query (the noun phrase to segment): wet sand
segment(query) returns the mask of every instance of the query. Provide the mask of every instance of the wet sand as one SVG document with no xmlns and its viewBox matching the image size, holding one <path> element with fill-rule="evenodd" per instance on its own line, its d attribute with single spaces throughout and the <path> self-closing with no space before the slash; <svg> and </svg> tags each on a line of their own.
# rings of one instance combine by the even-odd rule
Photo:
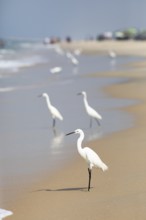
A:
<svg viewBox="0 0 146 220">
<path fill-rule="evenodd" d="M 42 179 L 31 186 L 27 188 L 27 193 L 22 193 L 21 198 L 10 204 L 7 207 L 15 213 L 10 219 L 21 220 L 36 220 L 49 219 L 53 220 L 60 219 L 67 219 L 72 220 L 76 219 L 109 220 L 121 220 L 126 219 L 131 220 L 146 219 L 146 193 L 145 189 L 146 183 L 146 162 L 145 158 L 146 152 L 146 137 L 145 133 L 146 129 L 146 116 L 145 118 L 146 107 L 145 103 L 146 99 L 146 81 L 144 63 L 142 65 L 137 64 L 133 67 L 133 71 L 105 72 L 104 77 L 125 77 L 125 81 L 119 84 L 115 84 L 105 89 L 106 92 L 112 96 L 120 98 L 136 99 L 140 101 L 136 104 L 121 110 L 126 111 L 135 116 L 135 123 L 133 127 L 129 129 L 109 135 L 96 141 L 93 141 L 86 144 L 95 150 L 109 167 L 108 171 L 104 173 L 98 169 L 93 169 L 92 186 L 90 193 L 87 190 L 87 184 L 88 178 L 87 167 L 82 158 L 81 159 L 77 152 L 77 156 L 60 170 L 48 177 L 46 176 Z M 93 74 L 93 77 L 99 77 L 101 74 Z M 77 136 L 75 136 L 74 144 L 76 145 Z"/>
</svg>

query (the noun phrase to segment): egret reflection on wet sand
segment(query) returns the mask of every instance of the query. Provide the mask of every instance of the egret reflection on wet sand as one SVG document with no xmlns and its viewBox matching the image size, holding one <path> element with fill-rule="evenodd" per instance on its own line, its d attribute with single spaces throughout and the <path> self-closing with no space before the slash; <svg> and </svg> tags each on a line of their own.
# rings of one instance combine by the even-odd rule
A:
<svg viewBox="0 0 146 220">
<path fill-rule="evenodd" d="M 83 159 L 87 162 L 88 166 L 89 181 L 88 184 L 88 191 L 90 191 L 91 177 L 92 168 L 95 167 L 101 168 L 104 172 L 105 171 L 109 168 L 108 167 L 93 150 L 87 147 L 83 148 L 82 147 L 82 142 L 84 138 L 84 132 L 80 129 L 76 129 L 76 130 L 65 135 L 78 134 L 79 134 L 79 137 L 77 141 L 77 146 L 78 152 Z"/>
</svg>

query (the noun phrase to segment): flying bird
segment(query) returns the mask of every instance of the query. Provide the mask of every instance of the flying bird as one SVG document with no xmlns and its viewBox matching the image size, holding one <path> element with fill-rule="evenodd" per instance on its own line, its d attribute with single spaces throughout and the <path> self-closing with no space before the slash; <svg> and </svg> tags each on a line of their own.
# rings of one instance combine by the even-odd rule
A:
<svg viewBox="0 0 146 220">
<path fill-rule="evenodd" d="M 79 137 L 77 141 L 77 146 L 78 152 L 83 159 L 87 162 L 88 166 L 89 181 L 88 182 L 88 191 L 90 191 L 91 177 L 92 168 L 95 167 L 101 168 L 104 172 L 105 171 L 109 168 L 108 167 L 100 158 L 97 154 L 97 153 L 93 151 L 93 150 L 88 147 L 82 148 L 82 142 L 84 138 L 84 132 L 80 129 L 76 129 L 76 130 L 65 135 L 78 134 L 79 134 Z"/>
<path fill-rule="evenodd" d="M 42 93 L 44 94 L 39 95 L 39 97 L 44 97 L 46 100 L 47 106 L 50 112 L 53 119 L 53 129 L 55 126 L 56 122 L 56 118 L 60 119 L 58 120 L 63 120 L 63 116 L 61 114 L 58 110 L 58 109 L 53 106 L 50 101 L 49 95 L 46 93 Z"/>
<path fill-rule="evenodd" d="M 53 67 L 55 68 L 51 68 L 50 71 L 52 74 L 61 72 L 62 70 L 62 68 L 60 67 Z"/>
<path fill-rule="evenodd" d="M 103 119 L 102 118 L 102 116 L 90 106 L 89 105 L 87 99 L 87 93 L 84 91 L 81 92 L 77 94 L 79 95 L 83 95 L 83 100 L 85 108 L 86 111 L 90 118 L 90 127 L 92 127 L 92 118 L 94 118 L 98 124 L 99 126 L 100 124 L 99 120 Z"/>
</svg>

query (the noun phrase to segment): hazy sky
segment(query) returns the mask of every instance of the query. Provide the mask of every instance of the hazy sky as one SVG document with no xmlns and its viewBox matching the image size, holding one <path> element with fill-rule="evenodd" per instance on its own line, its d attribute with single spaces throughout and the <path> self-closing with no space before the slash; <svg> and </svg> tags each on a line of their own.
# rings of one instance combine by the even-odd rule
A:
<svg viewBox="0 0 146 220">
<path fill-rule="evenodd" d="M 41 38 L 54 36 L 58 36 L 64 38 L 69 35 L 74 39 L 85 38 L 89 36 L 96 37 L 100 32 L 107 31 L 111 30 L 112 31 L 122 28 L 133 26 L 139 28 L 146 28 L 146 0 L 0 0 L 0 37 L 33 38 Z"/>
</svg>

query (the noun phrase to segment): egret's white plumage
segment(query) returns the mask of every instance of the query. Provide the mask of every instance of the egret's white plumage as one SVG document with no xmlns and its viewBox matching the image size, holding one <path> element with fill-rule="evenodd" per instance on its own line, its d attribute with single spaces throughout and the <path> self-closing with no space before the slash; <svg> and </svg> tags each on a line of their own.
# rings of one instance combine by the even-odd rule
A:
<svg viewBox="0 0 146 220">
<path fill-rule="evenodd" d="M 75 49 L 74 52 L 75 55 L 79 56 L 81 54 L 81 50 L 79 49 Z"/>
<path fill-rule="evenodd" d="M 83 98 L 85 109 L 87 113 L 90 117 L 90 127 L 92 124 L 92 118 L 94 118 L 100 126 L 99 120 L 103 119 L 102 118 L 102 116 L 90 106 L 89 105 L 87 99 L 87 93 L 84 91 L 81 92 L 77 94 L 79 95 L 83 95 Z"/>
<path fill-rule="evenodd" d="M 53 127 L 55 127 L 55 119 L 58 118 L 59 120 L 63 120 L 63 116 L 61 114 L 58 110 L 58 109 L 53 106 L 50 101 L 49 95 L 46 93 L 42 93 L 44 94 L 40 95 L 46 99 L 47 106 L 50 112 L 53 119 Z"/>
<path fill-rule="evenodd" d="M 79 61 L 74 57 L 72 57 L 71 60 L 72 64 L 77 65 L 79 64 Z"/>
<path fill-rule="evenodd" d="M 13 212 L 8 210 L 2 209 L 0 207 L 0 220 L 2 220 L 4 218 L 13 214 Z"/>
<path fill-rule="evenodd" d="M 67 58 L 69 58 L 69 60 L 73 63 L 71 64 L 78 65 L 79 63 L 79 61 L 75 58 L 77 57 L 73 56 L 73 54 L 69 52 L 66 53 Z"/>
<path fill-rule="evenodd" d="M 93 150 L 88 147 L 82 148 L 82 142 L 84 138 L 84 132 L 80 129 L 76 129 L 76 130 L 65 135 L 75 134 L 73 133 L 78 134 L 80 135 L 77 141 L 77 148 L 79 153 L 83 159 L 87 162 L 88 166 L 89 177 L 88 192 L 90 189 L 91 173 L 93 167 L 97 167 L 100 168 L 104 171 L 105 171 L 109 168 L 108 167 L 100 158 L 97 154 L 97 153 L 93 151 Z"/>
<path fill-rule="evenodd" d="M 52 74 L 61 72 L 62 70 L 62 68 L 60 67 L 53 67 L 55 68 L 51 68 L 50 71 Z"/>
<path fill-rule="evenodd" d="M 55 46 L 54 48 L 57 54 L 60 55 L 64 55 L 64 52 L 62 48 L 58 46 Z"/>
<path fill-rule="evenodd" d="M 72 55 L 70 52 L 66 52 L 66 57 L 69 59 L 71 59 Z"/>
<path fill-rule="evenodd" d="M 114 59 L 114 57 L 115 59 L 117 55 L 116 54 L 112 49 L 110 52 L 109 50 L 109 57 Z"/>
</svg>

